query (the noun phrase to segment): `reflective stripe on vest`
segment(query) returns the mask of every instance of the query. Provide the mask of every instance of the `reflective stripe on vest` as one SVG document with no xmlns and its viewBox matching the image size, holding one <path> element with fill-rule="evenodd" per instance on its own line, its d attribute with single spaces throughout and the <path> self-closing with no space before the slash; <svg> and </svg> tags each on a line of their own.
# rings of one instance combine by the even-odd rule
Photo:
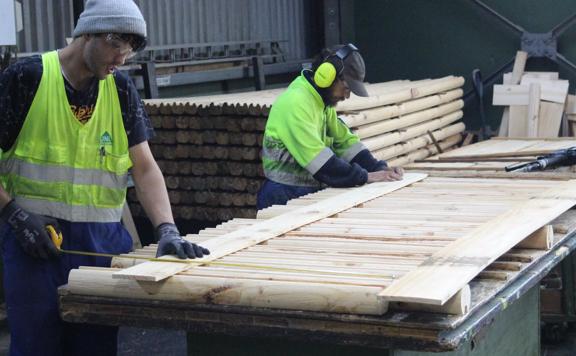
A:
<svg viewBox="0 0 576 356">
<path fill-rule="evenodd" d="M 26 209 L 32 212 L 76 222 L 120 222 L 126 192 L 128 170 L 132 164 L 128 151 L 128 141 L 122 118 L 116 86 L 112 74 L 99 81 L 98 96 L 91 119 L 84 126 L 75 117 L 68 103 L 57 52 L 53 51 L 42 55 L 43 72 L 41 81 L 20 133 L 13 147 L 2 155 L 0 162 L 0 180 L 5 189 Z"/>
<path fill-rule="evenodd" d="M 107 188 L 114 189 L 123 189 L 127 186 L 128 174 L 124 174 L 118 175 L 111 172 L 104 172 L 93 169 L 76 169 L 69 167 L 40 165 L 13 158 L 9 158 L 0 167 L 0 175 L 6 175 L 12 172 L 16 172 L 20 176 L 34 181 L 55 182 L 65 182 L 70 184 L 97 185 Z"/>
<path fill-rule="evenodd" d="M 265 177 L 275 182 L 295 186 L 318 187 L 322 187 L 321 183 L 315 179 L 310 171 L 299 165 L 290 153 L 279 141 L 266 137 L 262 149 L 262 159 Z M 309 168 L 316 172 L 324 165 L 329 158 L 333 156 L 332 151 L 326 148 L 309 164 Z"/>
</svg>

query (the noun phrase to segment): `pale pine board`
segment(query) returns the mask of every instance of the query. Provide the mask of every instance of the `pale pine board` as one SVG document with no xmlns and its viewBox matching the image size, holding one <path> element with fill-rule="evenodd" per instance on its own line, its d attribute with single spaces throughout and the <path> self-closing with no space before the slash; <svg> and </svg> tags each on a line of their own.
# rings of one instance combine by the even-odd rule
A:
<svg viewBox="0 0 576 356">
<path fill-rule="evenodd" d="M 305 225 L 330 216 L 406 186 L 425 178 L 427 174 L 415 173 L 407 173 L 402 181 L 392 182 L 383 182 L 368 184 L 314 204 L 296 209 L 275 217 L 204 242 L 201 244 L 210 250 L 211 254 L 200 259 L 192 260 L 188 263 L 160 262 L 149 261 L 114 273 L 112 278 L 131 279 L 142 281 L 159 281 L 195 266 L 209 262 L 283 234 Z"/>
<path fill-rule="evenodd" d="M 562 138 L 547 139 L 537 138 L 494 138 L 450 151 L 429 159 L 433 159 L 436 157 L 440 160 L 444 158 L 479 158 L 502 157 L 527 156 L 548 154 L 556 150 L 570 147 L 575 145 L 574 138 L 566 137 Z"/>
<path fill-rule="evenodd" d="M 539 94 L 539 99 L 552 102 L 563 104 L 565 103 L 568 93 L 569 83 L 567 80 L 558 80 L 554 81 L 535 78 L 523 78 L 521 84 L 522 85 L 509 85 L 505 84 L 499 85 L 494 85 L 493 101 L 492 104 L 496 106 L 529 105 L 529 86 L 532 84 L 537 84 L 541 86 L 541 90 Z"/>
<path fill-rule="evenodd" d="M 505 213 L 486 223 L 434 254 L 416 269 L 408 273 L 394 283 L 379 294 L 387 300 L 442 305 L 454 295 L 486 267 L 536 230 L 545 225 L 576 204 L 576 179 L 560 183 L 556 187 L 533 196 Z"/>
<path fill-rule="evenodd" d="M 538 127 L 537 131 L 538 137 L 544 138 L 547 137 L 558 137 L 560 130 L 564 108 L 563 104 L 545 102 L 541 102 L 538 123 Z"/>
<path fill-rule="evenodd" d="M 526 137 L 528 133 L 528 106 L 513 105 L 509 107 L 509 124 L 508 135 L 511 137 Z"/>
</svg>

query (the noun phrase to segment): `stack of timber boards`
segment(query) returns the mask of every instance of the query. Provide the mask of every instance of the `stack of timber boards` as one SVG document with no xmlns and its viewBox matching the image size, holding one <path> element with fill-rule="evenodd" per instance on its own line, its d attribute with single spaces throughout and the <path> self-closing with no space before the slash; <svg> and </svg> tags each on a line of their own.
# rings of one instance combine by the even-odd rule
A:
<svg viewBox="0 0 576 356">
<path fill-rule="evenodd" d="M 512 73 L 504 73 L 503 84 L 494 86 L 493 97 L 493 106 L 505 106 L 499 133 L 499 136 L 518 137 L 559 137 L 564 112 L 568 113 L 571 109 L 567 108 L 567 100 L 569 85 L 569 80 L 560 80 L 558 72 L 524 72 L 525 67 L 528 56 L 526 52 L 518 51 L 516 57 Z"/>
<path fill-rule="evenodd" d="M 547 139 L 496 137 L 488 140 L 463 147 L 403 166 L 408 171 L 424 172 L 430 175 L 437 176 L 464 177 L 478 177 L 536 179 L 548 179 L 555 180 L 576 179 L 576 167 L 561 167 L 549 170 L 534 172 L 506 172 L 504 167 L 520 163 L 534 161 L 540 156 L 546 155 L 558 150 L 572 147 L 576 145 L 574 138 L 551 138 Z"/>
<path fill-rule="evenodd" d="M 576 181 L 569 181 L 444 178 L 425 178 L 423 174 L 408 173 L 403 181 L 375 183 L 352 189 L 329 189 L 294 200 L 285 206 L 274 206 L 260 212 L 259 219 L 236 219 L 185 238 L 210 248 L 211 256 L 188 263 L 162 262 L 137 260 L 133 257 L 153 257 L 157 247 L 153 245 L 113 260 L 111 268 L 81 268 L 70 272 L 68 294 L 208 304 L 287 309 L 339 313 L 380 315 L 397 308 L 464 315 L 487 300 L 488 296 L 470 289 L 488 280 L 496 282 L 495 290 L 502 288 L 525 268 L 546 254 L 552 243 L 553 220 L 576 204 Z"/>
<path fill-rule="evenodd" d="M 263 180 L 260 154 L 263 133 L 271 106 L 276 98 L 285 88 L 264 91 L 204 97 L 150 100 L 146 101 L 146 109 L 150 116 L 157 135 L 150 143 L 152 151 L 165 177 L 175 217 L 186 220 L 225 221 L 234 218 L 252 218 L 256 216 L 256 194 Z M 462 118 L 462 92 L 463 78 L 449 76 L 441 79 L 413 81 L 397 81 L 367 85 L 368 90 L 372 96 L 368 98 L 352 97 L 337 106 L 341 118 L 360 135 L 368 147 L 380 159 L 389 160 L 394 166 L 438 153 L 434 140 L 444 151 L 460 143 L 464 124 L 458 121 Z M 137 202 L 135 191 L 130 191 L 128 196 L 134 216 L 144 216 L 143 210 Z"/>
</svg>

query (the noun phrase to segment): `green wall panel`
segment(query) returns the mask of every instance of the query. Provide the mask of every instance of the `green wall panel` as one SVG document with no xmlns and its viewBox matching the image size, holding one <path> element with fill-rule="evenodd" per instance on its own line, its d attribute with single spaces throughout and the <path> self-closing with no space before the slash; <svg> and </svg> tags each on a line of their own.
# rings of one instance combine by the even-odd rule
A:
<svg viewBox="0 0 576 356">
<path fill-rule="evenodd" d="M 471 71 L 479 67 L 485 79 L 512 58 L 520 47 L 520 36 L 469 0 L 355 0 L 353 18 L 355 42 L 363 53 L 367 66 L 367 80 L 373 82 L 401 79 L 412 79 L 434 78 L 449 75 L 460 75 L 466 78 L 465 91 L 471 90 Z M 576 12 L 576 0 L 484 0 L 486 4 L 529 32 L 547 32 Z M 576 64 L 576 24 L 558 38 L 558 51 Z M 576 80 L 572 72 L 548 60 L 529 59 L 526 70 L 542 70 L 559 71 L 562 79 Z M 499 125 L 502 109 L 491 107 L 492 90 L 488 87 L 485 91 L 485 106 L 489 123 L 494 129 Z M 465 111 L 465 123 L 473 130 L 479 126 L 478 108 L 474 101 Z"/>
</svg>

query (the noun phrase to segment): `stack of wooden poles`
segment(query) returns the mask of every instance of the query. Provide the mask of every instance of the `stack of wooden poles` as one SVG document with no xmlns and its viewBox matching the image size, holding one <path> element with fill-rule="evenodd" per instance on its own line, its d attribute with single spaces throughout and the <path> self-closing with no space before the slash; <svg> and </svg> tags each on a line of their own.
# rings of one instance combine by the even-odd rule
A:
<svg viewBox="0 0 576 356">
<path fill-rule="evenodd" d="M 343 114 L 343 121 L 357 133 L 364 143 L 377 158 L 387 160 L 390 165 L 400 166 L 439 153 L 438 148 L 444 151 L 454 147 L 461 141 L 461 134 L 465 128 L 463 122 L 458 122 L 463 116 L 462 110 L 463 106 L 461 86 L 465 83 L 463 78 L 449 76 L 441 79 L 416 81 L 417 82 L 403 81 L 370 85 L 370 98 L 346 101 L 338 107 Z"/>
<path fill-rule="evenodd" d="M 260 154 L 263 134 L 270 108 L 277 97 L 285 88 L 263 91 L 189 98 L 147 100 L 145 105 L 156 132 L 156 137 L 150 142 L 152 151 L 165 177 L 175 217 L 186 220 L 225 221 L 234 218 L 252 218 L 256 216 L 256 194 L 263 180 Z M 444 151 L 456 146 L 461 140 L 461 134 L 466 127 L 459 121 L 462 117 L 462 77 L 447 76 L 443 78 L 414 81 L 402 80 L 366 85 L 371 97 L 363 98 L 354 96 L 337 106 L 338 114 L 360 137 L 377 158 L 387 160 L 392 165 L 401 165 L 436 154 L 439 148 Z M 133 214 L 143 217 L 143 211 L 138 203 L 134 192 L 128 192 Z"/>
</svg>

